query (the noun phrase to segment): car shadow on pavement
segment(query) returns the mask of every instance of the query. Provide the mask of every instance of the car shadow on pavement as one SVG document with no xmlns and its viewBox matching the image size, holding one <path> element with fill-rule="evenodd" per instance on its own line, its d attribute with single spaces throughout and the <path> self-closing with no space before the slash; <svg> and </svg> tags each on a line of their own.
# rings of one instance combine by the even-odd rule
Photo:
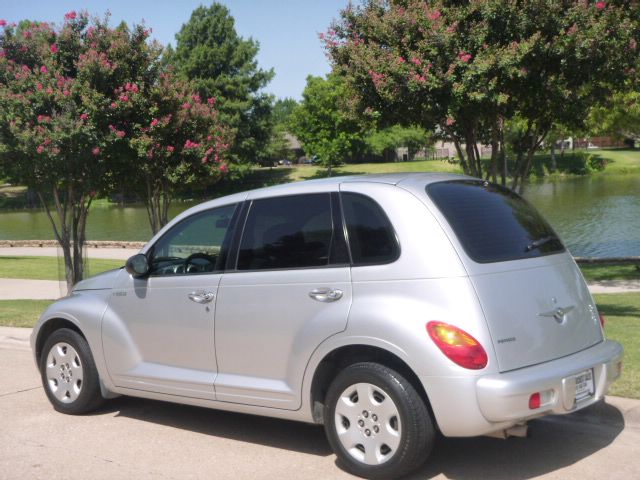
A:
<svg viewBox="0 0 640 480">
<path fill-rule="evenodd" d="M 96 414 L 115 412 L 117 417 L 123 417 L 155 423 L 203 434 L 278 448 L 319 456 L 330 456 L 332 452 L 321 426 L 272 418 L 230 412 L 130 397 L 119 397 L 108 402 Z"/>
<path fill-rule="evenodd" d="M 449 438 L 439 437 L 429 460 L 421 470 L 407 478 L 412 480 L 430 478 L 442 473 L 446 478 L 465 479 L 489 478 L 494 479 L 526 479 L 550 473 L 586 458 L 610 444 L 624 429 L 625 423 L 621 412 L 616 408 L 603 402 L 569 415 L 546 417 L 529 422 L 529 438 L 511 438 L 504 440 L 486 437 L 470 438 Z"/>
</svg>

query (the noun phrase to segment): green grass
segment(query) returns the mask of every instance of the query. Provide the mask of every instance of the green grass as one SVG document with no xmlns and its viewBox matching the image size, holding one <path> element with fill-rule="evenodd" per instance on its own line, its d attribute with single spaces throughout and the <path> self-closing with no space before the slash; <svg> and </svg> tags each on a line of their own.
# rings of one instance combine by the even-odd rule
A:
<svg viewBox="0 0 640 480">
<path fill-rule="evenodd" d="M 45 280 L 59 280 L 64 278 L 64 265 L 62 260 L 55 257 L 18 257 L 0 256 L 0 278 L 7 278 Z M 124 260 L 94 259 L 87 260 L 85 277 L 123 266 Z"/>
<path fill-rule="evenodd" d="M 581 265 L 580 268 L 584 276 L 587 281 L 620 280 L 640 280 L 640 270 L 634 265 Z"/>
<path fill-rule="evenodd" d="M 604 294 L 594 295 L 599 311 L 606 316 L 605 332 L 608 338 L 619 342 L 625 347 L 625 354 L 623 362 L 623 369 L 621 378 L 613 384 L 609 393 L 618 396 L 640 399 L 640 293 L 610 294 Z"/>
<path fill-rule="evenodd" d="M 0 300 L 0 326 L 11 327 L 33 327 L 41 314 L 52 301 L 48 300 Z"/>
<path fill-rule="evenodd" d="M 592 152 L 590 151 L 593 155 L 601 157 L 607 160 L 608 162 L 604 170 L 594 174 L 598 175 L 615 174 L 640 174 L 640 150 L 617 149 L 615 150 L 596 150 Z"/>
</svg>

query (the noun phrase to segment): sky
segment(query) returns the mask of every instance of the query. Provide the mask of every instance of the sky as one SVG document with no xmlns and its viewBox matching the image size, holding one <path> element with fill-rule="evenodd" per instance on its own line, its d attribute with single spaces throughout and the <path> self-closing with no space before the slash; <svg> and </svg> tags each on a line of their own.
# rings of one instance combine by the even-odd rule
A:
<svg viewBox="0 0 640 480">
<path fill-rule="evenodd" d="M 349 0 L 221 0 L 229 9 L 236 22 L 236 31 L 244 38 L 251 37 L 259 42 L 260 48 L 257 58 L 260 68 L 267 69 L 274 68 L 275 76 L 265 90 L 279 98 L 292 97 L 299 101 L 308 75 L 323 76 L 331 70 L 317 35 L 327 30 L 331 22 L 347 4 Z M 116 25 L 123 20 L 129 24 L 143 22 L 153 30 L 151 37 L 166 45 L 170 43 L 175 46 L 175 35 L 190 17 L 192 11 L 200 5 L 210 5 L 211 1 L 199 0 L 54 0 L 0 0 L 0 18 L 10 23 L 26 19 L 43 21 L 61 24 L 65 13 L 72 10 L 86 10 L 93 15 L 103 15 L 108 9 L 111 13 L 112 24 Z"/>
</svg>

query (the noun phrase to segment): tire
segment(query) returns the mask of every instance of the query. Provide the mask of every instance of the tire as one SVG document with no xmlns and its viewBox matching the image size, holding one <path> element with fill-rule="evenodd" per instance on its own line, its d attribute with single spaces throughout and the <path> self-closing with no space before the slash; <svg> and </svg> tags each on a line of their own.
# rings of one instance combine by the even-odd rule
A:
<svg viewBox="0 0 640 480">
<path fill-rule="evenodd" d="M 392 369 L 375 363 L 363 362 L 348 366 L 338 374 L 330 386 L 325 399 L 324 424 L 327 437 L 341 467 L 348 472 L 361 477 L 376 479 L 396 478 L 411 472 L 425 462 L 433 446 L 435 435 L 434 424 L 424 402 L 409 381 Z"/>
<path fill-rule="evenodd" d="M 104 401 L 100 393 L 99 376 L 87 341 L 78 332 L 65 328 L 54 331 L 47 339 L 44 345 L 40 362 L 41 378 L 46 395 L 56 411 L 67 414 L 76 415 L 87 413 L 99 407 Z"/>
</svg>

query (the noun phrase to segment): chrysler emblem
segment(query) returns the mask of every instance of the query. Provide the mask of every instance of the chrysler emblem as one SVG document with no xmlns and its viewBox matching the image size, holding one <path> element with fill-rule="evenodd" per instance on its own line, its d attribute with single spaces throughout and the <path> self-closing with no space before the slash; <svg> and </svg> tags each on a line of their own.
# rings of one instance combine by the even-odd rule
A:
<svg viewBox="0 0 640 480">
<path fill-rule="evenodd" d="M 558 308 L 547 312 L 540 313 L 537 315 L 544 317 L 553 317 L 557 323 L 561 323 L 565 320 L 566 314 L 576 307 L 570 304 L 570 306 Z"/>
</svg>

